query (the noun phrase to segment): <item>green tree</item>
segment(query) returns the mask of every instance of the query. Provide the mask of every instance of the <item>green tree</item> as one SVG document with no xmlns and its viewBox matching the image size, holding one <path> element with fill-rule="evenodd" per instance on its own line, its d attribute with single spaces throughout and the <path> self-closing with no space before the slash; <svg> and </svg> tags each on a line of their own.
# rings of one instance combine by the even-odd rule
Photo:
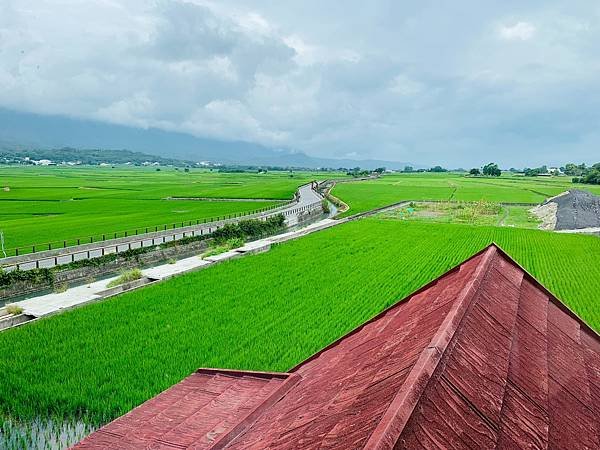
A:
<svg viewBox="0 0 600 450">
<path fill-rule="evenodd" d="M 469 172 L 470 175 L 472 175 L 476 176 L 481 174 L 480 170 L 477 168 L 472 168 Z"/>
<path fill-rule="evenodd" d="M 447 172 L 448 170 L 438 165 L 439 166 L 435 166 L 429 169 L 430 172 L 440 173 L 443 172 Z"/>
<path fill-rule="evenodd" d="M 483 174 L 489 176 L 501 176 L 501 171 L 496 163 L 489 163 L 483 167 Z"/>
</svg>

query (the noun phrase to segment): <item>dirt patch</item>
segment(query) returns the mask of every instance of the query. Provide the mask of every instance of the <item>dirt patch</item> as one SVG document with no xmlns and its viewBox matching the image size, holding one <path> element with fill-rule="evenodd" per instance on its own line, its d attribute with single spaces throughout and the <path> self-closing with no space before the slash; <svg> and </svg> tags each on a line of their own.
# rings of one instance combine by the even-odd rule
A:
<svg viewBox="0 0 600 450">
<path fill-rule="evenodd" d="M 539 226 L 540 229 L 547 230 L 553 230 L 556 228 L 557 218 L 557 213 L 558 205 L 553 202 L 549 202 L 544 204 L 536 206 L 528 211 L 532 214 L 542 221 L 542 222 Z"/>
<path fill-rule="evenodd" d="M 440 211 L 417 211 L 414 215 L 415 217 L 428 218 L 438 218 L 444 216 L 444 213 Z"/>
</svg>

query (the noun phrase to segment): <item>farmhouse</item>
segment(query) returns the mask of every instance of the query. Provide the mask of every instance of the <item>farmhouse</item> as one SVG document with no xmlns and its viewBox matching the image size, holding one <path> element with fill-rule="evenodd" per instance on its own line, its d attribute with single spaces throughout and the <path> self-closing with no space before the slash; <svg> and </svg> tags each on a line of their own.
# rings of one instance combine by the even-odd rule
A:
<svg viewBox="0 0 600 450">
<path fill-rule="evenodd" d="M 201 369 L 174 386 L 84 439 L 75 449 L 120 448 L 230 448 L 234 449 L 359 448 L 381 449 L 402 448 L 600 448 L 600 337 L 495 245 L 492 245 L 406 299 L 396 304 L 286 373 Z"/>
</svg>

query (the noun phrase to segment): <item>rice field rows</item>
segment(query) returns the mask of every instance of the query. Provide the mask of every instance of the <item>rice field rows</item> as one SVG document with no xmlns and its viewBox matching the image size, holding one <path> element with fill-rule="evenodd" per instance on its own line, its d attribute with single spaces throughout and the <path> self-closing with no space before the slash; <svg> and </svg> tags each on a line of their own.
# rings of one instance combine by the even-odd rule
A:
<svg viewBox="0 0 600 450">
<path fill-rule="evenodd" d="M 119 168 L 1 167 L 0 172 L 0 231 L 4 231 L 4 245 L 9 256 L 14 254 L 14 248 L 23 247 L 19 253 L 28 253 L 35 244 L 38 250 L 47 248 L 47 243 L 52 242 L 54 246 L 75 245 L 78 239 L 88 243 L 91 236 L 95 240 L 116 235 L 134 234 L 136 229 L 143 230 L 177 223 L 222 217 L 226 215 L 250 213 L 291 199 L 298 186 L 315 179 L 317 174 L 308 172 L 294 173 L 292 178 L 288 172 L 257 173 L 218 173 L 197 169 L 186 172 L 170 167 L 162 168 L 159 173 L 153 168 Z M 250 201 L 166 200 L 170 197 L 222 199 L 258 199 Z"/>
<path fill-rule="evenodd" d="M 273 248 L 270 252 L 235 260 L 15 329 L 0 333 L 0 417 L 24 420 L 54 417 L 97 424 L 113 419 L 180 380 L 198 367 L 217 367 L 275 371 L 285 371 L 382 310 L 446 271 L 493 241 L 497 242 L 594 328 L 600 330 L 600 313 L 597 303 L 600 287 L 600 240 L 594 237 L 556 234 L 542 231 L 425 223 L 380 219 L 366 219 L 337 227 Z"/>
<path fill-rule="evenodd" d="M 350 209 L 341 216 L 346 216 L 399 202 L 405 200 L 421 200 L 466 201 L 470 202 L 482 200 L 499 203 L 541 203 L 547 198 L 573 188 L 584 189 L 600 195 L 600 187 L 588 185 L 574 185 L 568 177 L 540 178 L 519 177 L 505 174 L 499 178 L 484 178 L 466 177 L 461 174 L 446 173 L 442 174 L 398 174 L 386 175 L 374 181 L 359 181 L 351 183 L 341 183 L 335 186 L 332 193 L 349 205 Z"/>
</svg>

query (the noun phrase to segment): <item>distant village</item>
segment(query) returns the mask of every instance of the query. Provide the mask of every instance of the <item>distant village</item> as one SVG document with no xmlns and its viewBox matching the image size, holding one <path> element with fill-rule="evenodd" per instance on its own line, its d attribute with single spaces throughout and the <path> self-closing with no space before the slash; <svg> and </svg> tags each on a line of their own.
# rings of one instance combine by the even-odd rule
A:
<svg viewBox="0 0 600 450">
<path fill-rule="evenodd" d="M 48 159 L 42 159 L 36 160 L 26 156 L 22 158 L 4 158 L 2 162 L 9 164 L 13 163 L 14 164 L 35 165 L 42 166 L 74 166 L 85 165 L 81 160 L 69 161 L 55 161 Z M 130 166 L 134 165 L 139 166 L 161 166 L 160 162 L 156 161 L 146 161 L 139 163 L 129 161 L 122 164 Z M 101 162 L 96 165 L 102 167 L 111 167 L 115 163 Z M 210 163 L 194 163 L 197 165 L 210 165 Z"/>
<path fill-rule="evenodd" d="M 61 148 L 62 149 L 0 150 L 0 164 L 48 166 L 70 166 L 93 165 L 103 167 L 110 167 L 114 165 L 139 166 L 168 166 L 191 167 L 212 167 L 212 163 L 207 161 L 195 162 L 149 155 L 144 153 L 124 150 L 109 150 Z"/>
</svg>

